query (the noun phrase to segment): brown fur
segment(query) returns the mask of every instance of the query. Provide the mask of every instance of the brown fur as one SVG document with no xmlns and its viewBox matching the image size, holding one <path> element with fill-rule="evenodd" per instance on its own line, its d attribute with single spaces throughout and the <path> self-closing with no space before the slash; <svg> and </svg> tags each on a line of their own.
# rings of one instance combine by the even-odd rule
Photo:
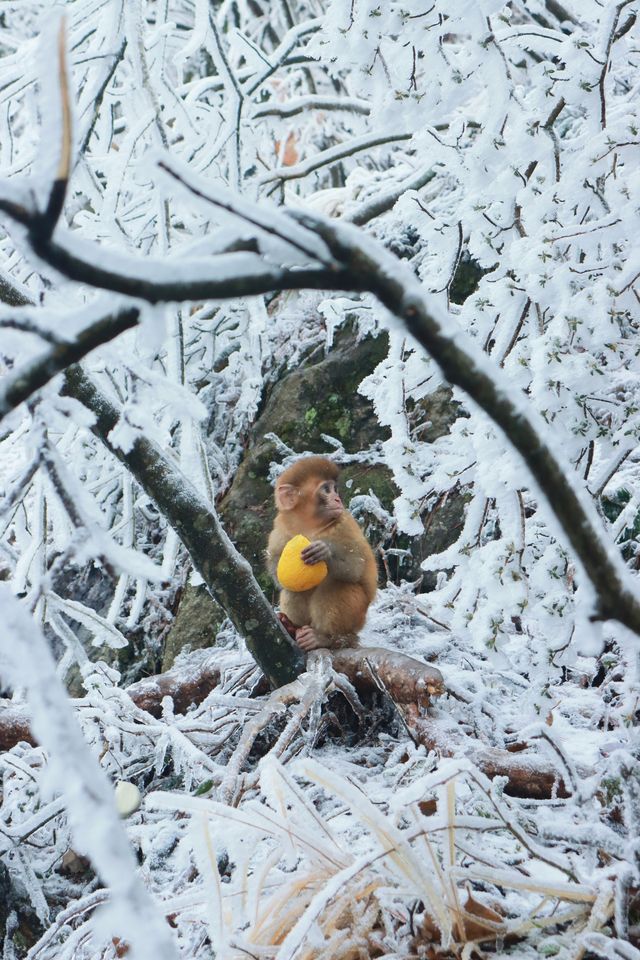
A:
<svg viewBox="0 0 640 960">
<path fill-rule="evenodd" d="M 325 580 L 313 589 L 297 593 L 282 589 L 280 596 L 280 609 L 298 627 L 311 626 L 318 636 L 318 646 L 337 648 L 357 645 L 357 635 L 364 625 L 368 607 L 375 595 L 377 587 L 377 569 L 374 555 L 354 518 L 346 510 L 336 519 L 328 521 L 323 514 L 323 500 L 317 489 L 324 481 L 337 479 L 339 471 L 335 464 L 323 457 L 310 457 L 299 460 L 279 477 L 276 486 L 276 504 L 279 510 L 268 542 L 267 559 L 270 573 L 276 580 L 276 568 L 284 546 L 294 535 L 303 534 L 311 541 L 322 540 L 331 550 L 327 563 L 329 572 Z"/>
</svg>

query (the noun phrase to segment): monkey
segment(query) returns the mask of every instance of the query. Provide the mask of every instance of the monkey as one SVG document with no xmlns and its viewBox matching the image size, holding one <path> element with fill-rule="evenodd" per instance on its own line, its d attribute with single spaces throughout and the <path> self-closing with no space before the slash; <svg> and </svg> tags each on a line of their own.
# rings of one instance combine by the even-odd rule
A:
<svg viewBox="0 0 640 960">
<path fill-rule="evenodd" d="M 377 566 L 373 552 L 355 520 L 345 509 L 338 490 L 339 467 L 325 457 L 311 456 L 300 459 L 282 473 L 276 482 L 275 497 L 277 513 L 267 547 L 267 564 L 270 574 L 277 583 L 276 569 L 284 546 L 294 535 L 303 534 L 312 542 L 301 553 L 303 562 L 312 565 L 324 560 L 328 568 L 328 575 L 320 584 L 302 593 L 281 588 L 280 609 L 294 626 L 296 643 L 305 652 L 324 647 L 335 649 L 358 646 L 358 633 L 364 624 L 368 608 L 377 591 Z"/>
</svg>

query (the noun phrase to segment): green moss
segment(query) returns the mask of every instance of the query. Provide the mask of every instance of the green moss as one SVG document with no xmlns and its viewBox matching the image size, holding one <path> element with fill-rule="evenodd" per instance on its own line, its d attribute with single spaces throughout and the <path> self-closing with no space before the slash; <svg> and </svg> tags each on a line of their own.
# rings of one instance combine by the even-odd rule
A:
<svg viewBox="0 0 640 960">
<path fill-rule="evenodd" d="M 458 265 L 449 292 L 450 298 L 454 303 L 461 304 L 477 289 L 481 279 L 488 271 L 480 267 L 476 260 L 470 259 L 462 259 Z"/>
<path fill-rule="evenodd" d="M 343 470 L 341 476 L 341 483 L 343 498 L 348 507 L 354 496 L 372 494 L 377 497 L 386 510 L 391 511 L 393 507 L 393 501 L 398 495 L 398 490 L 393 480 L 391 472 L 386 466 L 379 465 L 355 464 L 346 466 Z"/>
<path fill-rule="evenodd" d="M 335 421 L 335 429 L 339 437 L 344 440 L 348 438 L 351 426 L 351 417 L 345 412 L 340 418 Z"/>
</svg>

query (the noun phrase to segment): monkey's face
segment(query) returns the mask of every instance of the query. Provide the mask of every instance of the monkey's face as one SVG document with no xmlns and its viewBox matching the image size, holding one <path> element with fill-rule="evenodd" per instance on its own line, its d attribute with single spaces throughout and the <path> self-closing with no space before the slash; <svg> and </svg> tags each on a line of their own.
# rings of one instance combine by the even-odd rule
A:
<svg viewBox="0 0 640 960">
<path fill-rule="evenodd" d="M 344 508 L 339 492 L 336 480 L 328 480 L 320 483 L 316 488 L 315 494 L 316 510 L 318 518 L 327 521 L 333 521 L 338 519 L 342 515 Z"/>
</svg>

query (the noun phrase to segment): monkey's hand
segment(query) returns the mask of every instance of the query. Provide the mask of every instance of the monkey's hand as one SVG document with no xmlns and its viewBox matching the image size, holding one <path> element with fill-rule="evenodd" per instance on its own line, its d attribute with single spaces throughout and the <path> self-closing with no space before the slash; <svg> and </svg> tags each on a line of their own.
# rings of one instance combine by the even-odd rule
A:
<svg viewBox="0 0 640 960">
<path fill-rule="evenodd" d="M 328 639 L 321 634 L 319 634 L 310 626 L 305 626 L 297 629 L 295 636 L 296 644 L 305 652 L 328 646 Z"/>
<path fill-rule="evenodd" d="M 328 561 L 331 555 L 331 550 L 328 544 L 321 540 L 315 540 L 301 552 L 301 557 L 304 563 L 308 565 L 313 565 L 323 561 Z"/>
</svg>

